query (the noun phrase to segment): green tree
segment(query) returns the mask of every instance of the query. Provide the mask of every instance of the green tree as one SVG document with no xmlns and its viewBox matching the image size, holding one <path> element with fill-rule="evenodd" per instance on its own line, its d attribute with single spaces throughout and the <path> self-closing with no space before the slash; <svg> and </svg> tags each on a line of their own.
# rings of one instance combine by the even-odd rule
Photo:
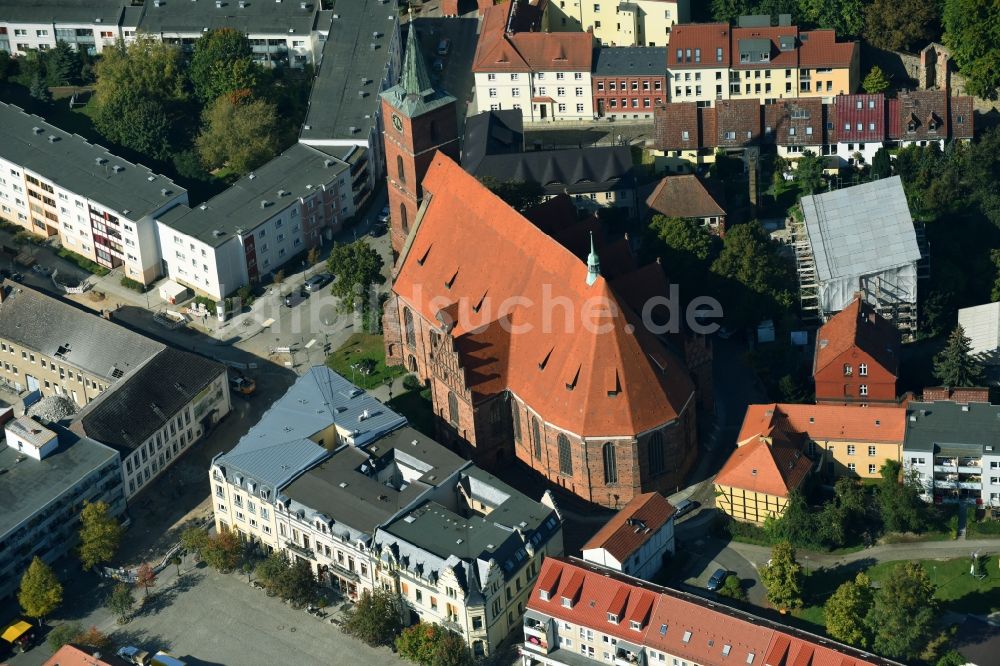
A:
<svg viewBox="0 0 1000 666">
<path fill-rule="evenodd" d="M 107 599 L 106 605 L 110 611 L 116 615 L 119 624 L 123 624 L 127 622 L 131 611 L 135 603 L 135 599 L 132 594 L 131 587 L 125 583 L 117 583 Z"/>
<path fill-rule="evenodd" d="M 761 568 L 760 573 L 761 580 L 766 590 L 769 602 L 778 609 L 789 609 L 802 607 L 802 595 L 803 577 L 802 568 L 796 560 L 794 547 L 786 541 L 773 546 L 769 564 Z"/>
<path fill-rule="evenodd" d="M 924 505 L 920 498 L 921 490 L 916 476 L 902 474 L 902 467 L 898 461 L 886 460 L 880 469 L 881 478 L 877 488 L 877 504 L 886 532 L 919 532 L 925 524 L 921 513 Z"/>
<path fill-rule="evenodd" d="M 817 192 L 822 188 L 823 184 L 824 158 L 809 150 L 805 150 L 796 162 L 796 167 L 794 171 L 794 180 L 803 194 L 813 194 Z"/>
<path fill-rule="evenodd" d="M 54 48 L 50 49 L 44 53 L 46 80 L 48 86 L 62 86 L 78 84 L 80 80 L 81 60 L 77 53 L 65 41 L 59 40 Z"/>
<path fill-rule="evenodd" d="M 170 141 L 171 121 L 162 103 L 126 90 L 102 99 L 95 116 L 95 124 L 98 130 L 109 139 L 122 146 L 155 159 L 164 159 L 169 156 L 171 149 Z"/>
<path fill-rule="evenodd" d="M 395 596 L 387 590 L 378 590 L 371 592 L 366 589 L 362 593 L 356 605 L 347 611 L 343 628 L 345 632 L 372 646 L 392 645 L 402 626 Z"/>
<path fill-rule="evenodd" d="M 882 179 L 890 177 L 892 172 L 892 164 L 890 155 L 886 149 L 883 147 L 878 149 L 872 159 L 871 170 L 873 178 Z"/>
<path fill-rule="evenodd" d="M 878 48 L 893 51 L 901 50 L 912 51 L 937 38 L 940 33 L 941 16 L 939 3 L 920 0 L 874 0 L 865 11 L 865 25 L 863 34 L 866 40 Z"/>
<path fill-rule="evenodd" d="M 44 617 L 56 609 L 61 603 L 63 599 L 63 587 L 50 567 L 35 555 L 22 577 L 18 594 L 18 600 L 25 615 L 36 618 L 41 626 Z"/>
<path fill-rule="evenodd" d="M 231 531 L 225 531 L 218 534 L 210 536 L 202 551 L 202 557 L 208 565 L 224 573 L 233 571 L 239 564 L 243 546 L 237 536 Z"/>
<path fill-rule="evenodd" d="M 713 18 L 717 21 L 732 23 L 736 21 L 739 16 L 753 14 L 753 3 L 749 0 L 712 0 L 711 5 Z"/>
<path fill-rule="evenodd" d="M 747 596 L 739 577 L 733 574 L 729 574 L 725 579 L 722 586 L 717 592 L 721 595 L 739 601 L 746 601 Z"/>
<path fill-rule="evenodd" d="M 254 572 L 257 578 L 265 587 L 269 595 L 275 595 L 279 593 L 285 573 L 289 570 L 290 564 L 286 556 L 283 551 L 274 551 L 265 559 L 257 565 Z"/>
<path fill-rule="evenodd" d="M 874 600 L 864 622 L 873 638 L 871 646 L 874 652 L 894 659 L 913 660 L 918 657 L 931 636 L 937 613 L 937 602 L 934 597 L 935 589 L 926 571 L 919 562 L 902 562 L 893 566 L 882 581 L 882 586 L 874 593 Z"/>
<path fill-rule="evenodd" d="M 51 630 L 48 635 L 46 642 L 52 651 L 56 652 L 66 644 L 76 642 L 75 640 L 82 632 L 82 628 L 80 624 L 73 622 L 59 625 Z"/>
<path fill-rule="evenodd" d="M 874 65 L 869 70 L 863 81 L 862 86 L 866 93 L 872 94 L 883 93 L 890 87 L 890 81 L 878 65 Z"/>
<path fill-rule="evenodd" d="M 808 395 L 802 382 L 797 379 L 795 375 L 789 374 L 785 374 L 779 379 L 777 388 L 782 402 L 787 403 L 802 403 L 807 401 Z"/>
<path fill-rule="evenodd" d="M 766 527 L 774 541 L 786 541 L 794 546 L 803 547 L 816 545 L 816 531 L 817 527 L 815 518 L 812 514 L 803 494 L 800 490 L 794 489 L 789 492 L 786 508 L 779 519 L 767 521 Z"/>
<path fill-rule="evenodd" d="M 949 47 L 952 59 L 966 80 L 967 92 L 983 99 L 996 100 L 1000 81 L 1000 5 L 993 0 L 944 0 L 943 24 L 944 28 L 944 42 Z"/>
<path fill-rule="evenodd" d="M 340 299 L 338 307 L 342 313 L 351 313 L 359 303 L 362 312 L 370 307 L 367 290 L 373 285 L 379 285 L 385 281 L 381 271 L 384 263 L 378 252 L 361 239 L 349 244 L 334 244 L 327 261 L 328 271 L 336 277 L 331 287 L 331 293 Z"/>
<path fill-rule="evenodd" d="M 80 538 L 79 555 L 83 569 L 88 570 L 99 564 L 110 561 L 114 556 L 120 544 L 123 529 L 117 518 L 111 515 L 109 505 L 105 502 L 101 501 L 94 503 L 85 501 L 80 516 L 81 525 L 79 534 Z"/>
<path fill-rule="evenodd" d="M 259 67 L 252 61 L 252 50 L 248 37 L 241 31 L 231 28 L 222 28 L 209 31 L 195 42 L 189 68 L 189 76 L 196 97 L 206 104 L 219 97 L 241 90 L 253 90 L 258 84 Z"/>
<path fill-rule="evenodd" d="M 279 594 L 282 598 L 300 605 L 304 605 L 314 602 L 318 596 L 318 584 L 309 564 L 302 560 L 296 560 L 296 562 L 282 572 L 278 584 Z"/>
<path fill-rule="evenodd" d="M 544 195 L 544 189 L 541 184 L 533 181 L 503 181 L 490 176 L 485 176 L 479 179 L 483 185 L 517 211 L 522 212 L 542 202 Z"/>
<path fill-rule="evenodd" d="M 37 75 L 32 80 L 29 89 L 29 95 L 39 102 L 46 103 L 51 101 L 51 95 L 44 79 Z"/>
<path fill-rule="evenodd" d="M 180 534 L 180 542 L 182 547 L 187 551 L 199 558 L 203 557 L 204 551 L 209 542 L 209 534 L 203 529 L 199 527 L 188 527 Z"/>
<path fill-rule="evenodd" d="M 78 633 L 71 642 L 75 644 L 96 649 L 98 651 L 105 653 L 109 653 L 112 648 L 112 640 L 109 636 L 92 625 L 91 627 Z"/>
<path fill-rule="evenodd" d="M 147 598 L 149 594 L 149 588 L 155 586 L 157 577 L 156 573 L 148 563 L 143 562 L 138 569 L 136 573 L 136 579 L 135 583 L 137 587 L 144 587 L 145 595 Z"/>
<path fill-rule="evenodd" d="M 672 275 L 687 276 L 705 275 L 709 263 L 718 251 L 719 240 L 710 234 L 705 227 L 693 220 L 655 215 L 650 222 L 649 229 L 652 236 L 649 252 L 662 257 L 663 262 L 669 269 Z"/>
<path fill-rule="evenodd" d="M 223 95 L 206 107 L 202 116 L 203 128 L 195 143 L 203 164 L 210 169 L 226 166 L 233 172 L 245 174 L 276 156 L 279 146 L 276 106 L 263 100 L 245 100 Z"/>
<path fill-rule="evenodd" d="M 724 308 L 727 325 L 733 328 L 742 328 L 755 324 L 761 319 L 782 313 L 792 305 L 794 277 L 791 264 L 778 254 L 776 247 L 760 224 L 755 221 L 750 223 L 737 225 L 726 233 L 721 252 L 711 265 L 711 272 L 721 280 L 718 289 Z"/>
<path fill-rule="evenodd" d="M 17 74 L 18 68 L 18 63 L 16 59 L 11 57 L 11 55 L 6 51 L 0 51 L 0 82 L 5 82 Z"/>
<path fill-rule="evenodd" d="M 472 666 L 473 660 L 467 644 L 459 635 L 436 624 L 420 622 L 405 629 L 396 639 L 395 644 L 400 656 L 409 661 L 426 666 Z"/>
<path fill-rule="evenodd" d="M 991 250 L 991 261 L 993 262 L 995 270 L 995 276 L 990 296 L 992 301 L 996 301 L 1000 300 L 1000 250 Z"/>
<path fill-rule="evenodd" d="M 799 7 L 801 19 L 818 27 L 836 29 L 838 37 L 855 37 L 860 35 L 864 26 L 865 0 L 799 0 Z"/>
<path fill-rule="evenodd" d="M 815 516 L 816 533 L 815 538 L 828 548 L 839 548 L 845 544 L 847 537 L 847 512 L 834 501 L 824 503 L 822 508 Z"/>
<path fill-rule="evenodd" d="M 951 650 L 940 658 L 937 662 L 935 666 L 964 666 L 968 661 L 961 653 L 956 650 Z"/>
<path fill-rule="evenodd" d="M 823 610 L 827 631 L 834 638 L 860 648 L 867 648 L 871 642 L 871 635 L 865 623 L 866 618 L 872 606 L 873 600 L 873 593 L 870 580 L 864 572 L 859 572 L 854 581 L 842 583 L 825 604 Z"/>
<path fill-rule="evenodd" d="M 181 574 L 180 566 L 183 560 L 177 555 L 173 555 L 168 562 L 176 567 L 176 573 L 179 578 Z"/>
<path fill-rule="evenodd" d="M 983 378 L 983 363 L 971 354 L 971 340 L 966 336 L 962 326 L 958 325 L 950 335 L 946 345 L 934 358 L 934 377 L 945 386 L 954 387 L 968 387 L 980 385 Z"/>
</svg>

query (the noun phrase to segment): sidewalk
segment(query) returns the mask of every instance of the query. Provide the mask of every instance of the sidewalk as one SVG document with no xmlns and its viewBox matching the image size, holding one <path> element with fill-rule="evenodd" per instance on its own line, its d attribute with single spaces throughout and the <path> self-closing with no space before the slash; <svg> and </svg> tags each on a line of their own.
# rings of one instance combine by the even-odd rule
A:
<svg viewBox="0 0 1000 666">
<path fill-rule="evenodd" d="M 874 560 L 878 562 L 927 559 L 967 557 L 974 551 L 1000 552 L 1000 539 L 981 539 L 962 541 L 933 541 L 880 545 L 854 552 L 840 554 L 826 553 L 797 549 L 797 558 L 807 558 L 810 565 L 830 567 L 845 565 L 864 560 Z M 771 556 L 771 547 L 731 541 L 729 547 L 757 566 L 764 565 Z"/>
</svg>

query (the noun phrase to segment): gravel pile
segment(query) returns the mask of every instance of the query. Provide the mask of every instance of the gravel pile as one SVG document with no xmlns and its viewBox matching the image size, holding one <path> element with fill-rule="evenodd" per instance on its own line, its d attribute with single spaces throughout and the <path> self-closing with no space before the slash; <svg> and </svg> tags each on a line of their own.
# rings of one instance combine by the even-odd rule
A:
<svg viewBox="0 0 1000 666">
<path fill-rule="evenodd" d="M 58 396 L 48 396 L 43 398 L 31 406 L 27 411 L 28 415 L 52 422 L 58 422 L 74 415 L 77 410 L 75 403 L 69 398 Z"/>
</svg>

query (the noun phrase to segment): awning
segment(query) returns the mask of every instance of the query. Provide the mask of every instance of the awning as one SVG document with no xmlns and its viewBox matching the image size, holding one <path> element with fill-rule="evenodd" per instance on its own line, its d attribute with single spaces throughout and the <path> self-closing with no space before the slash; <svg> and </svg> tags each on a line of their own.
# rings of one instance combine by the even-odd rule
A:
<svg viewBox="0 0 1000 666">
<path fill-rule="evenodd" d="M 32 625 L 27 622 L 22 620 L 11 625 L 3 632 L 2 637 L 5 640 L 12 643 L 22 636 L 24 634 L 31 629 Z"/>
<path fill-rule="evenodd" d="M 545 96 L 543 97 L 533 97 L 531 101 L 534 103 L 554 103 L 554 99 L 550 97 Z"/>
</svg>

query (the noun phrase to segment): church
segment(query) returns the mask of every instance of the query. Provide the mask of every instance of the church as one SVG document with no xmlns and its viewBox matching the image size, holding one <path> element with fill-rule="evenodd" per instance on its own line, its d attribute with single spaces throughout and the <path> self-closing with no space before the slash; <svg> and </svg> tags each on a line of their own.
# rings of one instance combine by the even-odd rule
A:
<svg viewBox="0 0 1000 666">
<path fill-rule="evenodd" d="M 568 197 L 557 197 L 520 214 L 461 168 L 454 98 L 435 90 L 413 38 L 408 41 L 400 84 L 382 93 L 389 195 L 392 214 L 391 237 L 396 259 L 392 292 L 382 315 L 388 364 L 402 364 L 429 386 L 440 439 L 483 466 L 500 467 L 515 458 L 548 480 L 587 501 L 618 508 L 645 491 L 669 493 L 682 483 L 697 457 L 697 414 L 711 411 L 711 351 L 707 339 L 685 333 L 656 335 L 641 317 L 645 302 L 668 292 L 667 277 L 658 262 L 639 267 L 625 238 L 613 239 L 604 233 L 595 215 L 581 220 Z"/>
</svg>

